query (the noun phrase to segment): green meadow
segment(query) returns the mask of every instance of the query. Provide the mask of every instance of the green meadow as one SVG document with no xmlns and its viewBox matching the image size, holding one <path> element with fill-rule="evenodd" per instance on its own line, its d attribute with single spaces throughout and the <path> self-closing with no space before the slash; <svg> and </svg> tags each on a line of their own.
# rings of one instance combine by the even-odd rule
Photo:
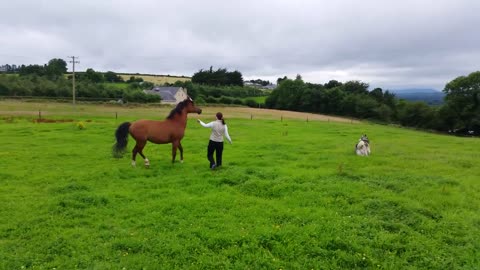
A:
<svg viewBox="0 0 480 270">
<path fill-rule="evenodd" d="M 33 105 L 0 103 L 0 269 L 479 269 L 480 258 L 480 140 L 442 135 L 368 123 L 345 123 L 288 119 L 254 119 L 226 116 L 233 145 L 225 144 L 224 167 L 214 171 L 208 168 L 206 149 L 210 132 L 196 123 L 197 115 L 190 115 L 184 140 L 185 162 L 171 165 L 171 145 L 147 144 L 144 152 L 151 162 L 149 169 L 143 167 L 143 160 L 138 156 L 136 168 L 131 167 L 129 152 L 123 159 L 113 159 L 111 152 L 115 129 L 120 123 L 140 118 L 163 119 L 167 113 L 137 113 L 135 108 L 124 109 L 116 120 L 110 107 L 107 112 L 94 105 L 81 107 L 74 112 L 55 110 L 56 104 L 44 104 L 43 117 L 60 122 L 37 123 Z M 363 132 L 370 137 L 372 156 L 360 158 L 353 153 L 354 146 Z M 212 119 L 213 112 L 199 117 L 205 121 Z M 130 137 L 128 151 L 135 143 Z M 78 122 L 84 123 L 84 129 L 78 128 Z"/>
<path fill-rule="evenodd" d="M 265 99 L 266 101 L 267 96 L 253 96 L 255 97 L 250 97 L 244 98 L 241 100 L 245 101 L 250 99 L 255 101 L 256 102 L 260 104 L 265 104 Z"/>
</svg>

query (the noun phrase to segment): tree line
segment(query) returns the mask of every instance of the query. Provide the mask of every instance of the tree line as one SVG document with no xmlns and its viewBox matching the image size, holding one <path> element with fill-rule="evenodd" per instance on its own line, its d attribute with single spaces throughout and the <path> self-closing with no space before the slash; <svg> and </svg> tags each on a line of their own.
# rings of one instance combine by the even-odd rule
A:
<svg viewBox="0 0 480 270">
<path fill-rule="evenodd" d="M 0 96 L 32 96 L 37 97 L 68 98 L 72 98 L 72 75 L 66 77 L 67 65 L 63 59 L 53 59 L 44 65 L 21 65 L 16 74 L 6 74 L 0 75 Z M 124 81 L 122 77 L 111 71 L 105 73 L 97 72 L 90 68 L 85 72 L 80 72 L 75 74 L 76 84 L 76 97 L 97 100 L 109 99 L 116 100 L 120 99 L 124 102 L 160 102 L 160 96 L 147 94 L 142 91 L 145 88 L 150 88 L 154 85 L 149 82 L 144 82 L 142 78 L 137 78 L 132 75 L 128 81 Z M 125 82 L 126 87 L 120 87 L 110 82 Z"/>
<path fill-rule="evenodd" d="M 359 81 L 350 81 L 343 83 L 333 80 L 323 84 L 317 84 L 305 83 L 300 76 L 293 80 L 284 77 L 279 79 L 279 85 L 266 100 L 266 107 L 277 109 L 339 115 L 379 121 L 386 123 L 398 123 L 405 126 L 449 132 L 467 133 L 472 131 L 476 134 L 480 134 L 480 72 L 474 72 L 467 76 L 461 76 L 446 84 L 444 91 L 446 93 L 445 102 L 442 106 L 430 106 L 423 102 L 413 102 L 397 99 L 393 93 L 376 88 L 369 92 L 369 84 Z"/>
<path fill-rule="evenodd" d="M 214 103 L 244 105 L 252 107 L 264 107 L 278 109 L 328 114 L 375 120 L 387 123 L 396 123 L 406 126 L 444 131 L 480 132 L 480 71 L 474 72 L 466 76 L 461 76 L 447 83 L 443 91 L 446 95 L 444 104 L 440 106 L 429 106 L 423 102 L 411 102 L 399 99 L 391 92 L 378 88 L 369 91 L 369 84 L 359 81 L 340 82 L 332 80 L 324 84 L 305 83 L 299 75 L 295 80 L 284 77 L 277 80 L 278 87 L 271 94 L 253 87 L 243 86 L 243 77 L 239 71 L 230 72 L 226 69 L 220 68 L 214 71 L 212 67 L 208 70 L 200 70 L 194 74 L 191 81 L 183 82 L 179 81 L 169 85 L 185 87 L 189 95 L 199 103 Z M 18 68 L 18 75 L 6 74 L 0 76 L 0 96 L 39 96 L 64 98 L 71 97 L 71 76 L 65 76 L 67 65 L 63 59 L 53 59 L 44 65 L 23 65 Z M 142 90 L 151 89 L 154 85 L 132 75 L 127 81 L 113 71 L 102 73 L 90 68 L 83 72 L 76 73 L 77 89 L 77 97 L 96 99 L 121 99 L 127 102 L 160 102 L 160 96 L 145 94 Z M 251 97 L 268 96 L 264 104 L 259 104 Z M 255 83 L 267 83 L 267 81 L 255 81 Z"/>
<path fill-rule="evenodd" d="M 242 73 L 236 70 L 232 72 L 229 71 L 225 68 L 219 68 L 214 71 L 212 66 L 207 70 L 202 69 L 195 73 L 192 77 L 192 83 L 196 84 L 216 86 L 243 86 L 244 84 Z"/>
</svg>

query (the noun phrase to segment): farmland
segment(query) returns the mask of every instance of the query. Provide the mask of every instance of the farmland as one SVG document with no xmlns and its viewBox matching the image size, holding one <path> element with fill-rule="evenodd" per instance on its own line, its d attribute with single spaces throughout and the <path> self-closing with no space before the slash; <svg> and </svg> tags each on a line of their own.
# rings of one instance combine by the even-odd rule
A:
<svg viewBox="0 0 480 270">
<path fill-rule="evenodd" d="M 134 76 L 137 78 L 141 78 L 145 81 L 151 82 L 155 84 L 156 85 L 163 85 L 166 83 L 170 83 L 172 84 L 178 81 L 182 81 L 182 82 L 191 80 L 191 78 L 187 77 L 168 76 L 166 75 L 141 75 L 143 74 L 138 75 L 134 74 L 117 74 L 120 76 L 126 81 L 132 76 Z"/>
<path fill-rule="evenodd" d="M 143 168 L 138 158 L 136 168 L 130 167 L 129 156 L 118 160 L 111 157 L 114 130 L 122 122 L 141 118 L 164 119 L 170 107 L 96 105 L 80 104 L 73 108 L 69 104 L 0 101 L 0 215 L 0 269 L 213 269 L 224 268 L 247 269 L 475 269 L 480 263 L 480 139 L 441 135 L 321 115 L 242 108 L 205 107 L 202 116 L 191 115 L 183 142 L 186 163 L 170 164 L 170 145 L 148 144 L 144 152 L 151 161 L 150 169 Z M 234 145 L 225 145 L 224 167 L 214 171 L 209 170 L 205 155 L 210 130 L 198 126 L 194 119 L 210 120 L 218 110 L 224 113 Z M 363 132 L 370 136 L 373 154 L 369 157 L 358 157 L 353 154 L 353 146 Z M 39 110 L 42 118 L 51 120 L 38 123 Z M 82 122 L 85 128 L 79 129 L 77 123 Z"/>
</svg>

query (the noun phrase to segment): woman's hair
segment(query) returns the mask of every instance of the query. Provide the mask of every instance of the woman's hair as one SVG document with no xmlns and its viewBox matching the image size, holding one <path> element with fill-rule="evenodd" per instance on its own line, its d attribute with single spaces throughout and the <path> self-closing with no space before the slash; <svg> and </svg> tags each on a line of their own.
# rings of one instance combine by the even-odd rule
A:
<svg viewBox="0 0 480 270">
<path fill-rule="evenodd" d="M 216 117 L 218 120 L 222 120 L 222 124 L 225 125 L 225 120 L 223 118 L 223 114 L 220 112 L 219 111 L 216 115 Z"/>
</svg>

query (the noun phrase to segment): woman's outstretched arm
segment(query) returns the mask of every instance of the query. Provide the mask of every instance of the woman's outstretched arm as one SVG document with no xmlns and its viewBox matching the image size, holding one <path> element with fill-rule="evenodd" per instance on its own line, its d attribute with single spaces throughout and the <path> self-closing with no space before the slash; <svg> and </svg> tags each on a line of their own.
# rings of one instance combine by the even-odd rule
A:
<svg viewBox="0 0 480 270">
<path fill-rule="evenodd" d="M 228 132 L 228 128 L 226 124 L 225 126 L 225 136 L 231 145 L 232 143 L 232 141 L 230 137 Z"/>
<path fill-rule="evenodd" d="M 213 127 L 213 122 L 211 122 L 207 124 L 206 124 L 199 119 L 196 120 L 204 127 L 209 128 Z"/>
</svg>

